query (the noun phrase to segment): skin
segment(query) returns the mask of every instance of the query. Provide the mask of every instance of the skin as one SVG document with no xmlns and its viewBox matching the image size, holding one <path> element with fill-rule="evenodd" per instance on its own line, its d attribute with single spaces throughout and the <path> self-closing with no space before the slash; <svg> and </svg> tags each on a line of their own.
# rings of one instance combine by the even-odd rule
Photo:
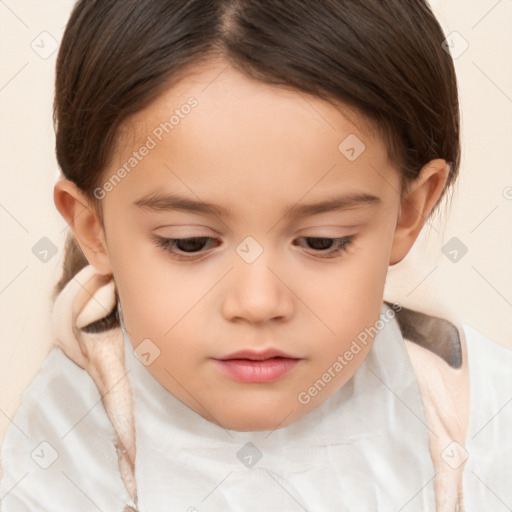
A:
<svg viewBox="0 0 512 512">
<path fill-rule="evenodd" d="M 335 377 L 305 405 L 298 399 L 349 347 L 357 335 L 379 319 L 388 267 L 404 259 L 445 186 L 448 168 L 443 158 L 428 162 L 406 196 L 400 198 L 398 170 L 388 160 L 386 147 L 357 114 L 312 96 L 251 80 L 222 61 L 201 65 L 124 124 L 116 151 L 104 175 L 106 182 L 147 139 L 148 135 L 193 95 L 199 103 L 159 142 L 140 163 L 103 197 L 104 228 L 89 199 L 71 182 L 62 178 L 54 187 L 55 205 L 72 230 L 89 263 L 101 274 L 113 274 L 118 291 L 126 328 L 134 349 L 148 337 L 162 352 L 146 369 L 169 391 L 204 418 L 232 430 L 270 430 L 287 426 L 307 414 L 340 389 L 359 367 L 371 348 L 371 339 Z M 272 383 L 239 383 L 221 373 L 212 359 L 223 357 L 241 349 L 261 349 L 273 347 L 302 359 L 288 375 Z M 139 209 L 133 202 L 156 189 L 232 209 L 232 217 L 173 210 L 156 212 Z M 378 196 L 382 202 L 292 219 L 282 216 L 286 207 L 314 203 L 351 192 L 363 192 Z M 181 261 L 152 242 L 152 234 L 167 237 L 213 237 L 217 242 L 194 248 L 196 260 Z M 326 258 L 334 248 L 318 246 L 303 237 L 338 237 L 356 235 L 347 250 Z M 365 150 L 352 162 L 337 147 L 351 133 L 365 143 Z M 250 235 L 264 251 L 250 264 L 235 250 Z M 187 255 L 181 245 L 175 252 Z"/>
</svg>

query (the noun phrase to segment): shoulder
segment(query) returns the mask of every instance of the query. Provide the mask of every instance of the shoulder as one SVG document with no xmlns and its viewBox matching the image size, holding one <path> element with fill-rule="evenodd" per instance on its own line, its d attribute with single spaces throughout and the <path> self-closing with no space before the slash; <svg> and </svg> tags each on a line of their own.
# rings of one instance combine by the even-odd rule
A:
<svg viewBox="0 0 512 512">
<path fill-rule="evenodd" d="M 512 401 L 512 350 L 493 341 L 471 326 L 466 324 L 462 324 L 467 347 L 467 353 L 470 381 L 472 418 L 478 418 L 480 422 L 487 421 L 501 410 L 507 404 Z M 500 423 L 503 427 L 508 427 L 512 422 L 512 408 L 506 408 L 496 416 L 494 422 L 497 427 Z M 478 422 L 473 421 L 473 425 L 475 428 Z"/>
<path fill-rule="evenodd" d="M 512 438 L 509 433 L 512 422 L 512 350 L 493 341 L 469 325 L 463 324 L 467 347 L 470 382 L 470 418 L 466 441 L 466 446 L 468 458 L 464 478 L 465 497 L 469 512 L 489 507 L 493 510 L 505 510 L 504 503 L 512 503 L 512 488 L 510 484 L 512 476 L 512 466 L 509 455 L 512 451 Z"/>
<path fill-rule="evenodd" d="M 117 456 L 114 444 L 115 433 L 102 404 L 101 397 L 93 381 L 86 372 L 67 357 L 59 347 L 53 347 L 38 372 L 22 395 L 20 404 L 7 430 L 1 450 L 0 492 L 2 512 L 84 510 L 91 510 L 91 496 L 97 506 L 106 510 L 122 510 L 123 503 L 129 503 L 129 498 L 123 485 L 117 466 Z"/>
<path fill-rule="evenodd" d="M 478 373 L 491 371 L 495 372 L 495 376 L 487 375 L 490 377 L 502 377 L 512 379 L 512 350 L 495 342 L 468 324 L 461 324 L 465 335 L 468 348 L 468 362 L 472 370 Z"/>
</svg>

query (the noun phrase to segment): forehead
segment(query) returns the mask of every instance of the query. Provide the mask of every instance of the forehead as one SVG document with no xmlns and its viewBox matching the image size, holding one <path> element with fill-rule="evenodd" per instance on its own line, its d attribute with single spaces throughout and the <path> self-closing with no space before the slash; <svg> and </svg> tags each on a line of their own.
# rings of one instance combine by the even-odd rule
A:
<svg viewBox="0 0 512 512">
<path fill-rule="evenodd" d="M 137 172 L 130 172 L 131 191 L 139 197 L 150 194 L 154 189 L 151 184 L 169 184 L 213 197 L 223 191 L 248 197 L 260 193 L 275 194 L 289 191 L 290 204 L 309 190 L 325 191 L 342 182 L 346 191 L 371 193 L 382 187 L 386 173 L 392 171 L 383 140 L 372 132 L 370 124 L 353 110 L 301 92 L 271 85 L 248 78 L 223 61 L 201 65 L 189 71 L 169 87 L 149 106 L 127 119 L 123 125 L 111 170 L 127 161 L 132 153 L 151 139 L 155 145 L 137 165 Z M 368 185 L 367 190 L 361 190 L 361 185 Z"/>
<path fill-rule="evenodd" d="M 328 130 L 336 134 L 336 139 L 342 139 L 344 134 L 355 133 L 366 143 L 387 151 L 375 128 L 375 124 L 352 107 L 337 100 L 327 101 L 312 95 L 281 85 L 270 84 L 247 77 L 222 59 L 211 59 L 196 65 L 191 65 L 180 71 L 159 96 L 144 109 L 126 118 L 120 127 L 118 140 L 123 145 L 130 145 L 142 140 L 163 122 L 168 121 L 174 112 L 180 117 L 179 122 L 172 127 L 173 135 L 178 135 L 184 130 L 183 126 L 188 125 L 198 129 L 216 123 L 218 133 L 222 127 L 232 128 L 231 136 L 235 136 L 234 129 L 241 127 L 235 123 L 245 118 L 241 135 L 256 132 L 262 140 L 266 132 L 268 139 L 277 132 L 292 138 L 300 133 L 307 137 L 308 130 L 323 131 Z M 179 112 L 192 98 L 196 100 L 199 108 L 193 108 L 193 121 L 181 122 L 189 115 Z M 296 121 L 302 121 L 298 126 Z"/>
</svg>

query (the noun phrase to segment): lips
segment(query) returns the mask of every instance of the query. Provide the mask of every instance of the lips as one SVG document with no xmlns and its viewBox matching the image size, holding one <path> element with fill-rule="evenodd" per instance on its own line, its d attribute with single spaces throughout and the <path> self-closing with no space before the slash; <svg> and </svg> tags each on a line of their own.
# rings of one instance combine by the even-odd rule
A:
<svg viewBox="0 0 512 512">
<path fill-rule="evenodd" d="M 255 361 L 260 361 L 277 357 L 289 359 L 301 359 L 300 357 L 293 355 L 285 353 L 276 349 L 267 349 L 263 351 L 244 350 L 233 353 L 227 356 L 220 358 L 216 359 L 220 360 L 243 359 Z"/>
<path fill-rule="evenodd" d="M 245 350 L 236 352 L 222 358 L 214 359 L 217 366 L 223 374 L 238 382 L 251 383 L 267 383 L 276 381 L 282 378 L 293 370 L 301 360 L 302 358 L 285 353 L 275 349 L 267 349 L 263 351 Z"/>
</svg>

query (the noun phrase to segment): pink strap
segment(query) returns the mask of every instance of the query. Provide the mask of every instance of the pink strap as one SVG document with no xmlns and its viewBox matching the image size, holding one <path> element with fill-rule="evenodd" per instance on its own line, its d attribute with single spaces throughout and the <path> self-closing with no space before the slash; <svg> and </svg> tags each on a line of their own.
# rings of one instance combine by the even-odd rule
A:
<svg viewBox="0 0 512 512">
<path fill-rule="evenodd" d="M 462 480 L 463 472 L 468 455 L 464 447 L 469 420 L 469 375 L 467 355 L 467 345 L 463 329 L 459 329 L 462 351 L 462 366 L 454 369 L 439 356 L 411 341 L 405 340 L 410 359 L 417 377 L 429 430 L 429 449 L 436 473 L 434 483 L 437 512 L 464 512 Z"/>
<path fill-rule="evenodd" d="M 112 276 L 99 275 L 93 266 L 88 265 L 70 280 L 57 297 L 53 308 L 52 321 L 54 336 L 54 344 L 60 347 L 69 358 L 89 373 L 99 390 L 104 407 L 116 433 L 117 438 L 116 447 L 119 463 L 119 469 L 124 484 L 131 498 L 137 503 L 137 493 L 134 475 L 135 453 L 135 434 L 132 392 L 125 368 L 124 339 L 121 326 L 98 333 L 87 333 L 80 329 L 108 315 L 116 306 L 115 290 Z"/>
</svg>

